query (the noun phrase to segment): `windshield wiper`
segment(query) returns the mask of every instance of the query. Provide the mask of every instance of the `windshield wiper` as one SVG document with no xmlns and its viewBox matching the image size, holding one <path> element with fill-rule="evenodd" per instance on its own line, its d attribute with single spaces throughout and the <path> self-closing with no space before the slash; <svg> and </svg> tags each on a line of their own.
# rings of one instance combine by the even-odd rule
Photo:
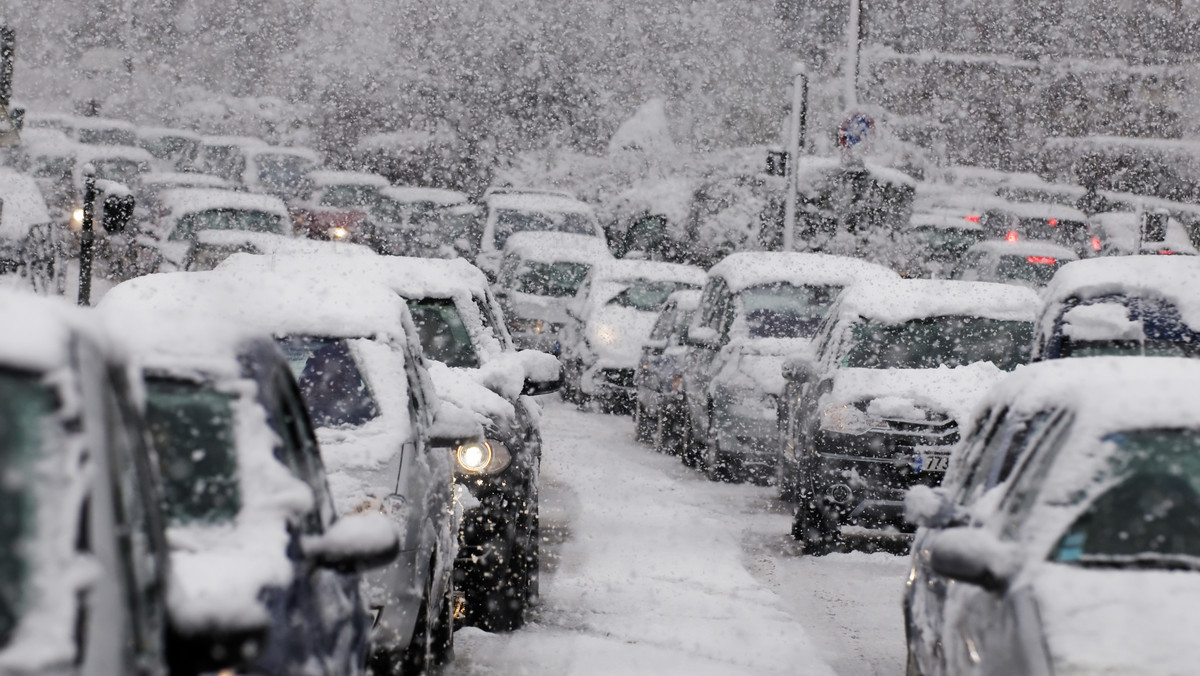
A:
<svg viewBox="0 0 1200 676">
<path fill-rule="evenodd" d="M 1085 554 L 1069 562 L 1076 565 L 1089 568 L 1183 570 L 1200 571 L 1200 557 L 1188 554 L 1173 554 L 1148 552 L 1137 554 L 1123 555 Z"/>
</svg>

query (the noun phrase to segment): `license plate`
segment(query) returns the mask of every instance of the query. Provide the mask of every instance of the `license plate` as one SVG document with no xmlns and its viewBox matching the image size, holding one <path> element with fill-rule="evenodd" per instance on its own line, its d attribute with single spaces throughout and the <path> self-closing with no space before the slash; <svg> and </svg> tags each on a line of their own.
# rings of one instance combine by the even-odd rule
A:
<svg viewBox="0 0 1200 676">
<path fill-rule="evenodd" d="M 917 454 L 913 460 L 913 467 L 916 472 L 943 472 L 947 471 L 949 464 L 949 454 Z"/>
</svg>

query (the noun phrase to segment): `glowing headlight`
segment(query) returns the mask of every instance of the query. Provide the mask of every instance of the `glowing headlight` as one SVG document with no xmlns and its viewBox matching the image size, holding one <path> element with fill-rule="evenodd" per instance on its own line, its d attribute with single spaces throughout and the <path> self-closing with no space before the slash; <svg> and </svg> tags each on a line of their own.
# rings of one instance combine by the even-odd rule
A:
<svg viewBox="0 0 1200 676">
<path fill-rule="evenodd" d="M 510 328 L 517 332 L 542 333 L 546 331 L 546 326 L 544 321 L 539 319 L 513 318 L 510 322 Z"/>
<path fill-rule="evenodd" d="M 878 425 L 879 421 L 853 405 L 847 404 L 827 408 L 821 413 L 820 424 L 822 430 L 846 434 L 859 435 L 865 433 Z"/>
<path fill-rule="evenodd" d="M 505 469 L 511 461 L 511 454 L 504 444 L 494 439 L 484 441 L 473 441 L 459 446 L 456 450 L 456 457 L 458 468 L 461 472 L 469 474 L 495 474 Z"/>
<path fill-rule="evenodd" d="M 84 208 L 77 208 L 72 211 L 70 223 L 70 229 L 75 230 L 79 230 L 81 229 L 84 216 Z"/>
<path fill-rule="evenodd" d="M 597 324 L 594 329 L 594 336 L 598 342 L 604 345 L 610 346 L 615 344 L 619 341 L 620 335 L 619 331 L 613 326 L 606 324 Z"/>
<path fill-rule="evenodd" d="M 329 235 L 331 239 L 337 240 L 341 240 L 346 238 L 349 234 L 346 228 L 341 226 L 337 226 L 329 229 Z"/>
</svg>

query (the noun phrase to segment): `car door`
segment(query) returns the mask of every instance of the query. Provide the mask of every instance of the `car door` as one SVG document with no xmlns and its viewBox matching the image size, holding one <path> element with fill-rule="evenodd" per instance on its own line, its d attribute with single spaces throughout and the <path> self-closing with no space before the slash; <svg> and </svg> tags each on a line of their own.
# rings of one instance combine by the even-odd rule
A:
<svg viewBox="0 0 1200 676">
<path fill-rule="evenodd" d="M 714 344 L 703 344 L 689 340 L 689 346 L 684 378 L 684 386 L 689 417 L 694 438 L 703 439 L 708 427 L 709 388 L 712 382 L 713 366 L 721 346 Z M 732 306 L 727 284 L 723 278 L 715 277 L 710 280 L 703 293 L 697 316 L 688 332 L 695 328 L 705 329 L 711 335 L 722 336 L 722 328 L 729 323 Z"/>
</svg>

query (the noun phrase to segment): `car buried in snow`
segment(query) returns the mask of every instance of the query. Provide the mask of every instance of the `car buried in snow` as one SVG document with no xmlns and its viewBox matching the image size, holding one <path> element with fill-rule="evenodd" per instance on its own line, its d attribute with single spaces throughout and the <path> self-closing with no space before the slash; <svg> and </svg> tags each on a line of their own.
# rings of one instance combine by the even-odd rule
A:
<svg viewBox="0 0 1200 676">
<path fill-rule="evenodd" d="M 540 555 L 538 508 L 541 449 L 540 406 L 529 396 L 557 390 L 562 380 L 556 358 L 533 350 L 515 351 L 482 272 L 465 261 L 366 255 L 358 256 L 233 257 L 220 270 L 265 269 L 309 272 L 331 278 L 359 280 L 387 287 L 411 313 L 425 356 L 431 360 L 430 372 L 440 397 L 470 412 L 484 425 L 484 444 L 456 453 L 455 482 L 463 488 L 465 505 L 455 568 L 455 586 L 466 599 L 466 621 L 494 632 L 519 628 L 525 621 L 527 606 L 536 598 Z"/>
<path fill-rule="evenodd" d="M 390 532 L 399 533 L 397 561 L 364 576 L 364 604 L 371 612 L 371 667 L 381 673 L 423 671 L 451 658 L 455 591 L 451 579 L 458 527 L 452 496 L 451 450 L 461 454 L 480 446 L 481 427 L 470 415 L 442 403 L 432 386 L 407 310 L 390 289 L 363 279 L 326 278 L 306 267 L 290 271 L 284 259 L 279 268 L 256 265 L 261 257 L 240 256 L 251 261 L 208 273 L 172 274 L 145 281 L 138 291 L 193 297 L 192 314 L 206 313 L 275 338 L 297 383 L 328 469 L 334 511 L 350 521 L 362 514 L 382 514 Z M 367 253 L 349 258 L 374 257 Z"/>
<path fill-rule="evenodd" d="M 782 494 L 799 500 L 792 531 L 808 553 L 820 555 L 839 549 L 851 537 L 887 537 L 903 526 L 901 510 L 904 491 L 916 484 L 938 486 L 949 462 L 950 452 L 969 420 L 976 401 L 1009 370 L 1027 361 L 1038 297 L 1028 288 L 990 283 L 943 280 L 901 280 L 883 284 L 866 283 L 850 287 L 836 300 L 815 339 L 815 354 L 792 358 L 784 366 L 786 407 L 780 412 L 782 438 L 779 479 Z"/>
<path fill-rule="evenodd" d="M 306 178 L 312 189 L 302 200 L 289 208 L 298 234 L 312 239 L 344 241 L 351 241 L 367 217 L 369 210 L 377 204 L 380 198 L 379 191 L 390 184 L 381 176 L 364 172 L 324 170 L 309 171 Z"/>
<path fill-rule="evenodd" d="M 641 441 L 650 441 L 656 451 L 678 454 L 683 437 L 683 429 L 686 413 L 683 400 L 683 376 L 686 364 L 687 346 L 685 342 L 687 327 L 700 303 L 701 293 L 698 289 L 673 292 L 664 305 L 643 347 L 641 360 L 634 378 L 637 390 L 634 412 L 635 437 Z"/>
<path fill-rule="evenodd" d="M 166 599 L 179 583 L 169 561 L 156 464 L 122 352 L 98 327 L 94 316 L 58 301 L 7 291 L 0 292 L 0 313 L 8 326 L 0 343 L 0 485 L 0 673 L 106 676 L 116 673 L 163 674 L 183 657 L 219 670 L 254 656 L 265 638 L 265 625 L 248 621 L 239 631 L 217 631 L 187 636 L 196 651 L 184 655 L 178 650 L 182 634 L 174 633 Z M 225 659 L 213 660 L 213 649 L 226 652 Z M 188 674 L 188 670 L 173 668 L 172 674 Z"/>
<path fill-rule="evenodd" d="M 676 291 L 701 288 L 705 280 L 704 272 L 698 267 L 672 263 L 631 260 L 614 260 L 595 264 L 567 308 L 569 321 L 561 333 L 562 358 L 564 375 L 563 397 L 583 407 L 595 400 L 603 411 L 631 413 L 636 399 L 635 374 L 638 368 L 642 348 L 667 298 Z"/>
<path fill-rule="evenodd" d="M 1200 356 L 1200 301 L 1196 298 L 1200 284 L 1200 260 L 1190 256 L 1120 256 L 1077 261 L 1063 267 L 1043 292 L 1043 304 L 1034 335 L 1033 360 L 1100 355 Z"/>
<path fill-rule="evenodd" d="M 810 349 L 811 338 L 834 300 L 844 288 L 858 281 L 875 280 L 881 283 L 900 279 L 893 271 L 861 260 L 833 255 L 792 252 L 742 252 L 729 255 L 708 271 L 701 303 L 686 333 L 688 347 L 682 383 L 684 411 L 683 462 L 700 467 L 713 479 L 766 481 L 774 475 L 778 456 L 778 401 L 784 386 L 782 363 L 789 354 Z"/>
<path fill-rule="evenodd" d="M 182 188 L 163 191 L 157 195 L 158 214 L 148 227 L 152 245 L 157 249 L 162 259 L 162 270 L 205 270 L 213 268 L 223 259 L 235 252 L 257 253 L 271 251 L 287 245 L 292 236 L 291 222 L 285 204 L 274 196 L 208 188 Z"/>
<path fill-rule="evenodd" d="M 605 234 L 590 206 L 565 193 L 529 189 L 507 188 L 493 188 L 486 191 L 482 201 L 484 221 L 477 246 L 472 243 L 476 255 L 475 262 L 492 280 L 498 275 L 503 251 L 510 236 L 520 232 L 559 232 L 594 237 L 604 243 Z"/>
<path fill-rule="evenodd" d="M 1038 363 L 1020 376 L 1022 391 L 1007 390 L 1025 411 L 1039 411 L 1024 428 L 993 427 L 993 449 L 962 458 L 974 463 L 957 468 L 968 487 L 980 483 L 994 467 L 1012 462 L 1006 481 L 977 487 L 978 498 L 967 509 L 950 501 L 945 513 L 955 518 L 928 529 L 913 555 L 914 566 L 906 596 L 910 674 L 929 675 L 975 673 L 998 674 L 1189 674 L 1200 655 L 1192 630 L 1200 597 L 1200 529 L 1195 516 L 1200 509 L 1200 402 L 1194 384 L 1200 380 L 1200 364 L 1188 359 L 1104 358 L 1076 359 L 1076 364 Z M 942 510 L 936 501 L 910 500 L 926 518 Z"/>
<path fill-rule="evenodd" d="M 460 255 L 473 256 L 478 235 L 475 229 L 475 209 L 469 202 L 466 194 L 452 190 L 411 186 L 391 186 L 379 189 L 379 197 L 353 240 L 363 244 L 383 255 L 437 258 L 452 258 Z"/>
<path fill-rule="evenodd" d="M 614 259 L 605 244 L 595 237 L 562 233 L 529 232 L 512 234 L 506 243 L 499 276 L 494 288 L 509 323 L 509 329 L 517 348 L 534 349 L 557 355 L 561 352 L 560 333 L 568 321 L 567 307 L 595 263 Z"/>
</svg>

